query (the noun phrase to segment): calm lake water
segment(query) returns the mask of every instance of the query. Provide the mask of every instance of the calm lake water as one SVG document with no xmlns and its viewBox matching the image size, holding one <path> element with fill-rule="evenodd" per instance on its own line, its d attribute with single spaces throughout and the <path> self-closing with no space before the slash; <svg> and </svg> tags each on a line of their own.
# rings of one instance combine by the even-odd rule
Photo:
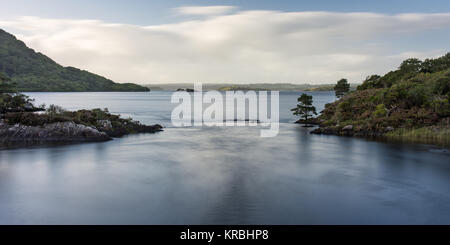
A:
<svg viewBox="0 0 450 245">
<path fill-rule="evenodd" d="M 162 133 L 133 135 L 107 142 L 0 150 L 0 224 L 450 224 L 450 155 L 434 146 L 386 143 L 354 138 L 314 135 L 309 134 L 310 129 L 292 123 L 295 119 L 288 110 L 296 104 L 298 93 L 280 92 L 280 134 L 273 138 L 260 138 L 258 127 L 192 127 L 178 128 L 170 127 L 171 104 L 169 91 L 144 93 L 27 93 L 39 103 L 57 104 L 71 110 L 85 108 L 108 108 L 112 112 L 150 124 L 158 123 L 168 127 Z M 320 110 L 324 104 L 335 100 L 331 92 L 314 92 L 315 106 Z"/>
</svg>

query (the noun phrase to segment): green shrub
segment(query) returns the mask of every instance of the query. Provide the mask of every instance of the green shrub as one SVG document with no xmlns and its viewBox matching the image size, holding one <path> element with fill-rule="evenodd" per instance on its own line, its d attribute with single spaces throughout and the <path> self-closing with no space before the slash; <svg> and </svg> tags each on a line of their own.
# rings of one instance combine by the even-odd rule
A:
<svg viewBox="0 0 450 245">
<path fill-rule="evenodd" d="M 427 103 L 428 99 L 427 93 L 424 85 L 418 85 L 413 87 L 408 91 L 407 98 L 406 98 L 409 104 L 411 104 L 411 106 L 420 106 L 426 103 Z"/>
<path fill-rule="evenodd" d="M 57 105 L 51 104 L 47 110 L 46 109 L 46 113 L 50 116 L 62 115 L 65 111 L 63 108 Z"/>
<path fill-rule="evenodd" d="M 38 114 L 31 112 L 9 112 L 4 115 L 3 118 L 8 124 L 12 125 L 16 124 L 20 124 L 28 126 L 41 126 L 45 124 L 50 123 L 69 121 L 71 119 L 61 116 L 52 116 L 45 114 Z"/>
<path fill-rule="evenodd" d="M 373 114 L 375 118 L 376 117 L 378 118 L 386 116 L 387 112 L 385 108 L 385 105 L 384 104 L 380 104 L 378 105 L 377 105 L 375 110 Z"/>
<path fill-rule="evenodd" d="M 432 107 L 434 112 L 436 112 L 439 116 L 444 117 L 449 117 L 450 115 L 450 106 L 449 99 L 447 98 L 443 99 L 439 98 L 440 99 L 436 99 L 431 103 L 431 107 Z"/>
</svg>

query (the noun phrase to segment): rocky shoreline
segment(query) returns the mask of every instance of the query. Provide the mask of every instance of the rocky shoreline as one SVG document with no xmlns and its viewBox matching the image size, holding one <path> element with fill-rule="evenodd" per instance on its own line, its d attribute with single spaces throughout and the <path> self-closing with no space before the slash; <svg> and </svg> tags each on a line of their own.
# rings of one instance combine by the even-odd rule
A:
<svg viewBox="0 0 450 245">
<path fill-rule="evenodd" d="M 115 137 L 120 137 L 130 133 L 120 128 L 107 127 L 99 128 L 78 124 L 72 121 L 58 122 L 45 124 L 41 126 L 31 126 L 20 124 L 9 125 L 2 120 L 0 120 L 0 143 L 24 143 L 67 142 L 98 142 L 111 140 Z M 162 130 L 162 126 L 158 125 L 153 125 L 149 126 L 135 123 L 133 126 L 135 130 L 134 133 L 155 133 Z"/>
<path fill-rule="evenodd" d="M 314 134 L 332 135 L 343 136 L 347 136 L 370 137 L 380 137 L 385 135 L 385 134 L 394 130 L 392 126 L 385 127 L 383 131 L 374 131 L 357 128 L 350 124 L 343 126 L 327 126 L 323 125 L 323 121 L 318 118 L 312 118 L 308 120 L 308 127 L 318 126 L 309 133 Z M 297 124 L 305 124 L 305 121 L 302 119 L 300 119 L 295 122 Z"/>
<path fill-rule="evenodd" d="M 0 121 L 0 143 L 15 143 L 24 142 L 28 143 L 37 142 L 97 142 L 111 140 L 112 138 L 107 134 L 98 130 L 95 128 L 72 122 L 59 122 L 48 124 L 41 126 L 29 126 L 21 124 L 9 125 L 3 121 Z"/>
<path fill-rule="evenodd" d="M 365 130 L 359 129 L 361 130 L 355 130 L 355 128 L 351 125 L 348 125 L 344 126 L 326 126 L 328 127 L 320 126 L 309 133 L 314 134 L 334 135 L 341 136 L 349 136 L 370 137 L 379 137 L 383 136 L 387 133 L 394 130 L 394 128 L 392 127 L 387 127 L 384 132 L 373 131 Z"/>
<path fill-rule="evenodd" d="M 163 130 L 162 126 L 157 124 L 153 125 L 145 125 L 131 119 L 124 119 L 117 115 L 111 114 L 106 110 L 94 109 L 92 110 L 64 111 L 53 113 L 15 112 L 11 112 L 0 114 L 0 144 L 5 145 L 26 143 L 25 144 L 59 143 L 82 142 L 99 142 L 111 140 L 116 137 L 121 137 L 128 134 L 139 133 L 155 133 Z"/>
</svg>

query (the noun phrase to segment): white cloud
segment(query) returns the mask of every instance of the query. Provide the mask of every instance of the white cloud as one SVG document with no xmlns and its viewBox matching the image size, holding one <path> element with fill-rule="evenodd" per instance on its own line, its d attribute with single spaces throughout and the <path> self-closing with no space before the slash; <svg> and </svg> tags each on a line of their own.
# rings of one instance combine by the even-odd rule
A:
<svg viewBox="0 0 450 245">
<path fill-rule="evenodd" d="M 412 14 L 390 15 L 370 13 L 296 12 L 260 11 L 242 11 L 226 15 L 211 16 L 205 19 L 187 21 L 171 24 L 144 26 L 105 23 L 97 20 L 46 19 L 35 17 L 23 17 L 12 20 L 0 21 L 0 27 L 10 30 L 31 47 L 47 55 L 62 64 L 82 68 L 105 76 L 119 82 L 155 83 L 174 82 L 231 82 L 235 83 L 260 82 L 301 82 L 316 83 L 333 82 L 342 77 L 346 77 L 353 82 L 360 82 L 365 76 L 375 73 L 383 73 L 396 67 L 403 59 L 413 55 L 420 58 L 440 55 L 449 50 L 440 50 L 435 48 L 414 50 L 397 50 L 389 40 L 391 36 L 407 44 L 413 42 L 410 35 L 425 35 L 430 30 L 450 27 L 450 14 Z"/>
<path fill-rule="evenodd" d="M 176 13 L 183 15 L 219 15 L 226 14 L 237 8 L 234 6 L 182 6 L 184 7 L 179 7 L 174 9 Z"/>
</svg>

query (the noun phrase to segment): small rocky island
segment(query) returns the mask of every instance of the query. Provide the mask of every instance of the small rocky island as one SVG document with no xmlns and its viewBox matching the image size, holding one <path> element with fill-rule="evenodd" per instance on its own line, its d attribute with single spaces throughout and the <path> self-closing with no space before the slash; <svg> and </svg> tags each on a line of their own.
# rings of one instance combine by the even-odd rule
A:
<svg viewBox="0 0 450 245">
<path fill-rule="evenodd" d="M 186 89 L 182 88 L 179 88 L 175 91 L 182 91 L 191 92 L 195 92 L 195 90 L 190 88 L 184 88 Z"/>
<path fill-rule="evenodd" d="M 157 124 L 149 126 L 144 125 L 137 121 L 122 118 L 118 115 L 110 114 L 107 109 L 100 109 L 72 111 L 54 110 L 56 106 L 52 106 L 43 113 L 25 112 L 8 112 L 1 115 L 0 124 L 0 143 L 26 142 L 24 143 L 42 142 L 88 142 L 105 141 L 110 140 L 114 137 L 120 137 L 128 134 L 139 133 L 154 133 L 162 130 L 163 127 Z"/>
<path fill-rule="evenodd" d="M 5 145 L 27 143 L 25 144 L 44 143 L 71 142 L 92 142 L 107 141 L 113 138 L 135 133 L 154 133 L 162 130 L 162 125 L 144 125 L 129 118 L 126 119 L 114 114 L 109 113 L 108 109 L 95 109 L 89 110 L 67 111 L 60 107 L 55 105 L 50 105 L 47 109 L 44 105 L 37 107 L 33 104 L 33 100 L 23 94 L 15 92 L 13 84 L 11 84 L 9 78 L 0 73 L 0 144 Z"/>
</svg>

